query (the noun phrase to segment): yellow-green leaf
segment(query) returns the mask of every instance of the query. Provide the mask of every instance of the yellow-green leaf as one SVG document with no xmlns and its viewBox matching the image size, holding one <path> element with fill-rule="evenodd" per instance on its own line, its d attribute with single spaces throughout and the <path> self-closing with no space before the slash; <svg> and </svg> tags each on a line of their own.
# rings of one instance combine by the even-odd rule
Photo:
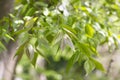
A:
<svg viewBox="0 0 120 80">
<path fill-rule="evenodd" d="M 95 32 L 94 28 L 89 24 L 88 23 L 85 27 L 85 31 L 88 37 L 91 37 L 89 38 L 93 37 L 93 36 Z"/>
</svg>

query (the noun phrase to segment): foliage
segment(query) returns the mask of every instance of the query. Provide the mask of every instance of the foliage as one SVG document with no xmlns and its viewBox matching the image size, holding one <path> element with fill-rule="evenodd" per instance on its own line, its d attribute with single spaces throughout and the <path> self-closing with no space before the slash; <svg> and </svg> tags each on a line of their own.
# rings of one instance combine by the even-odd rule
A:
<svg viewBox="0 0 120 80">
<path fill-rule="evenodd" d="M 101 63 L 94 58 L 99 57 L 99 54 L 97 50 L 97 47 L 102 44 L 106 43 L 110 46 L 114 45 L 115 43 L 117 49 L 119 41 L 117 36 L 113 33 L 112 34 L 111 28 L 116 27 L 119 25 L 119 21 L 120 13 L 119 7 L 120 5 L 117 3 L 120 3 L 118 0 L 83 0 L 51 0 L 47 2 L 44 0 L 16 0 L 15 8 L 13 13 L 9 14 L 9 16 L 4 18 L 1 20 L 0 31 L 0 51 L 5 50 L 5 45 L 4 47 L 3 43 L 8 43 L 9 40 L 18 41 L 19 47 L 16 53 L 20 61 L 23 54 L 27 54 L 28 57 L 33 65 L 35 66 L 37 58 L 40 54 L 42 56 L 49 62 L 48 56 L 52 56 L 53 59 L 57 61 L 58 60 L 62 57 L 69 61 L 68 62 L 68 63 L 66 71 L 68 72 L 72 66 L 76 63 L 80 63 L 78 64 L 84 63 L 84 68 L 87 74 L 94 70 L 95 68 L 101 70 L 101 71 L 105 71 Z"/>
</svg>

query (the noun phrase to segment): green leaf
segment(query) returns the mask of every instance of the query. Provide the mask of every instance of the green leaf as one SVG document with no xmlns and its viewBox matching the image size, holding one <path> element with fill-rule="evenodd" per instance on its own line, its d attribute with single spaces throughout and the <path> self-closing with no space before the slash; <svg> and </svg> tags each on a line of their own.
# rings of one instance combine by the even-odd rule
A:
<svg viewBox="0 0 120 80">
<path fill-rule="evenodd" d="M 105 72 L 105 70 L 102 64 L 93 58 L 90 58 L 90 59 L 95 65 L 96 69 L 100 70 L 104 72 Z"/>
<path fill-rule="evenodd" d="M 31 62 L 33 65 L 35 67 L 38 55 L 37 53 L 34 53 L 34 56 Z"/>
<path fill-rule="evenodd" d="M 29 42 L 30 42 L 30 43 L 33 47 L 37 41 L 37 38 L 36 37 L 32 37 Z"/>
<path fill-rule="evenodd" d="M 77 33 L 73 28 L 66 25 L 62 27 L 64 28 L 63 29 L 68 32 L 75 34 L 77 34 Z"/>
<path fill-rule="evenodd" d="M 25 27 L 28 28 L 30 28 L 31 29 L 36 21 L 37 21 L 38 17 L 35 17 L 25 23 Z"/>
<path fill-rule="evenodd" d="M 35 53 L 33 46 L 30 44 L 29 44 L 26 49 L 26 54 L 27 56 L 31 61 L 34 57 L 34 51 Z"/>
<path fill-rule="evenodd" d="M 80 10 L 87 11 L 87 8 L 83 6 L 79 8 L 82 9 Z"/>
<path fill-rule="evenodd" d="M 22 53 L 23 53 L 24 49 L 24 46 L 27 44 L 25 43 L 21 45 L 17 50 L 16 54 L 14 55 L 18 55 Z"/>
<path fill-rule="evenodd" d="M 65 50 L 66 44 L 65 42 L 64 39 L 61 39 L 60 48 L 63 52 L 64 48 Z"/>
<path fill-rule="evenodd" d="M 2 42 L 0 40 L 0 49 L 2 50 L 6 50 L 6 48 Z"/>
<path fill-rule="evenodd" d="M 84 68 L 86 72 L 86 76 L 87 75 L 92 71 L 95 69 L 95 65 L 92 61 L 88 60 L 84 63 Z"/>
<path fill-rule="evenodd" d="M 7 34 L 5 34 L 5 36 L 14 41 L 15 41 L 14 38 Z"/>
<path fill-rule="evenodd" d="M 60 43 L 63 37 L 63 34 L 60 30 L 55 36 L 52 42 L 52 46 L 57 45 L 55 44 Z"/>
<path fill-rule="evenodd" d="M 91 37 L 89 38 L 93 37 L 93 36 L 95 32 L 94 28 L 89 24 L 88 23 L 85 27 L 85 31 L 88 37 Z"/>
<path fill-rule="evenodd" d="M 64 31 L 68 33 L 69 36 L 74 37 L 74 39 L 78 40 L 77 39 L 77 35 L 76 37 L 77 32 L 75 30 L 68 26 L 64 26 L 64 24 L 62 27 Z"/>
<path fill-rule="evenodd" d="M 42 7 L 40 6 L 45 7 L 47 7 L 47 3 L 46 5 L 43 1 L 38 1 L 37 3 L 37 0 L 34 4 L 35 7 Z"/>
<path fill-rule="evenodd" d="M 73 55 L 68 62 L 66 69 L 67 74 L 68 73 L 70 69 L 73 65 L 79 58 L 79 53 L 77 52 L 74 54 Z"/>
<path fill-rule="evenodd" d="M 38 18 L 39 17 L 35 17 L 30 20 L 26 22 L 24 27 L 26 28 L 24 29 L 22 29 L 17 31 L 12 34 L 13 35 L 18 35 L 24 32 L 26 32 L 30 30 L 31 29 Z"/>
<path fill-rule="evenodd" d="M 79 52 L 79 57 L 78 61 L 81 65 L 81 62 L 83 62 L 87 60 L 89 58 L 85 55 L 83 54 L 85 53 Z"/>
<path fill-rule="evenodd" d="M 90 48 L 89 50 L 89 45 L 85 43 L 78 43 L 78 45 L 77 43 L 78 47 L 82 53 L 87 54 L 85 55 L 90 56 L 92 54 Z"/>
<path fill-rule="evenodd" d="M 27 43 L 27 41 L 24 43 L 18 48 L 14 57 L 16 57 L 17 55 L 18 59 L 18 63 L 20 61 L 24 53 L 24 50 Z"/>
<path fill-rule="evenodd" d="M 44 55 L 40 50 L 36 48 L 36 52 L 44 58 L 45 58 L 45 59 L 49 64 L 50 62 L 47 57 L 47 56 Z"/>
<path fill-rule="evenodd" d="M 13 35 L 18 35 L 24 32 L 26 32 L 30 30 L 29 28 L 25 28 L 27 29 L 22 29 L 17 31 L 12 34 Z"/>
<path fill-rule="evenodd" d="M 34 8 L 31 8 L 27 11 L 26 16 L 32 16 L 34 14 L 35 10 Z"/>
<path fill-rule="evenodd" d="M 119 40 L 116 35 L 113 35 L 114 44 L 116 47 L 116 49 L 119 48 Z"/>
<path fill-rule="evenodd" d="M 91 51 L 97 56 L 99 56 L 99 53 L 98 52 L 94 47 L 90 46 Z"/>
<path fill-rule="evenodd" d="M 67 45 L 74 51 L 75 51 L 75 48 L 73 43 L 70 37 L 66 34 L 63 36 L 63 39 L 61 39 L 60 47 L 62 51 L 63 50 L 65 49 Z"/>
<path fill-rule="evenodd" d="M 27 5 L 24 5 L 23 9 L 21 10 L 21 14 L 24 15 L 27 10 L 29 6 L 29 4 L 25 4 Z"/>
</svg>

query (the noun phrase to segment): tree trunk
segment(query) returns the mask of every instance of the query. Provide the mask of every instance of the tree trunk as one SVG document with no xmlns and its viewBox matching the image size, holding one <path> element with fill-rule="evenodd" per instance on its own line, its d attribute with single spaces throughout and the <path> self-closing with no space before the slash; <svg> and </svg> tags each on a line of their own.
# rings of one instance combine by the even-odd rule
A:
<svg viewBox="0 0 120 80">
<path fill-rule="evenodd" d="M 17 46 L 15 42 L 10 41 L 7 46 L 6 45 L 7 50 L 0 54 L 0 70 L 1 68 L 0 73 L 0 80 L 13 80 L 14 71 L 16 66 L 16 62 L 18 62 L 15 60 L 18 60 L 14 58 L 14 56 L 16 52 L 16 48 Z M 4 16 L 8 15 L 9 12 L 11 12 L 13 5 L 14 0 L 0 0 L 0 18 L 1 20 Z"/>
<path fill-rule="evenodd" d="M 14 0 L 0 0 L 0 19 L 7 15 L 12 9 Z"/>
<path fill-rule="evenodd" d="M 3 63 L 4 69 L 4 70 L 3 73 L 4 71 L 3 76 L 3 80 L 13 80 L 14 79 L 14 75 L 17 62 L 17 57 L 15 58 L 14 56 L 16 52 L 17 45 L 18 44 L 14 42 L 10 42 L 7 48 L 8 48 L 8 50 L 4 52 L 2 56 L 4 57 L 2 58 L 4 65 Z"/>
<path fill-rule="evenodd" d="M 7 50 L 0 54 L 0 80 L 14 80 L 15 70 L 17 62 L 17 58 L 14 58 L 15 52 L 16 54 L 17 42 L 14 42 L 10 41 L 6 47 L 7 47 Z M 8 15 L 9 12 L 11 12 L 13 6 L 14 0 L 0 0 L 0 18 L 1 20 L 4 16 Z M 41 74 L 40 73 L 40 78 L 38 79 L 43 80 L 47 80 L 45 75 Z M 45 61 L 43 60 L 39 60 L 40 62 L 38 63 L 42 64 L 40 66 L 42 65 L 42 67 L 46 66 L 44 65 Z"/>
</svg>

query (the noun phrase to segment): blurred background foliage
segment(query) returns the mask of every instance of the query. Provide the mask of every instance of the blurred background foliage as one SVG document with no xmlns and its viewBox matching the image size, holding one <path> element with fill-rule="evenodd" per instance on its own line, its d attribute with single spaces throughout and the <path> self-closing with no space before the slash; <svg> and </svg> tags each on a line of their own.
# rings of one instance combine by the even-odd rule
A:
<svg viewBox="0 0 120 80">
<path fill-rule="evenodd" d="M 120 14 L 120 0 L 15 0 L 14 9 L 13 13 L 11 13 L 6 17 L 3 18 L 0 22 L 4 27 L 0 27 L 0 41 L 1 39 L 0 46 L 0 50 L 1 52 L 6 49 L 4 45 L 5 44 L 7 44 L 10 40 L 15 41 L 17 41 L 19 46 L 16 53 L 16 56 L 18 56 L 18 62 L 19 62 L 16 68 L 16 72 L 15 79 L 18 80 L 38 80 L 39 78 L 38 74 L 44 74 L 47 78 L 47 80 L 110 80 L 111 78 L 110 77 L 105 74 L 107 74 L 107 70 L 105 70 L 100 59 L 103 54 L 98 49 L 98 47 L 104 45 L 102 44 L 106 44 L 109 48 L 107 52 L 113 54 L 114 51 L 119 48 L 120 30 L 120 18 L 119 20 Z M 44 67 L 40 67 L 41 63 L 40 64 L 39 59 L 43 59 L 44 65 L 45 63 Z M 118 79 L 120 78 L 116 79 L 114 80 L 120 80 Z M 104 72 L 99 72 L 102 71 Z"/>
</svg>

